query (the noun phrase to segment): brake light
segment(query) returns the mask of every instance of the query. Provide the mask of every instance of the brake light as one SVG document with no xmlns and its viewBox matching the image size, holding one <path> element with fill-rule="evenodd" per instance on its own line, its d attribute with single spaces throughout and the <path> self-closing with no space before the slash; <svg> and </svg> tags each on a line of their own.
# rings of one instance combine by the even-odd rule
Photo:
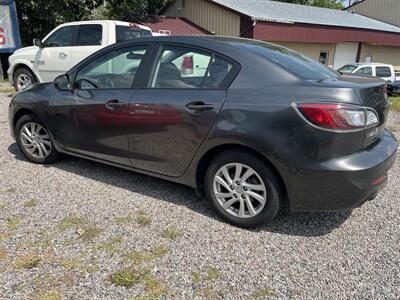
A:
<svg viewBox="0 0 400 300">
<path fill-rule="evenodd" d="M 182 64 L 181 69 L 182 74 L 193 74 L 193 56 L 184 56 Z"/>
<path fill-rule="evenodd" d="M 309 122 L 316 126 L 327 129 L 334 130 L 351 130 L 362 129 L 375 126 L 379 124 L 379 118 L 376 112 L 370 108 L 347 104 L 327 103 L 300 103 L 298 104 L 293 104 L 293 106 L 300 115 Z"/>
</svg>

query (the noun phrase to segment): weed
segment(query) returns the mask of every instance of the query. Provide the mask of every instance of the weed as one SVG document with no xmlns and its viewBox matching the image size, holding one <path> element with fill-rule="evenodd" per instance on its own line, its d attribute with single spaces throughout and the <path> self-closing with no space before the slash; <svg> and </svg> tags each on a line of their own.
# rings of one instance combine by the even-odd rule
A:
<svg viewBox="0 0 400 300">
<path fill-rule="evenodd" d="M 209 280 L 217 280 L 221 277 L 221 273 L 218 268 L 214 267 L 209 267 L 207 270 L 207 275 L 206 279 Z"/>
<path fill-rule="evenodd" d="M 138 224 L 143 226 L 150 225 L 151 223 L 151 218 L 142 213 L 141 213 L 137 216 L 136 220 Z"/>
<path fill-rule="evenodd" d="M 390 100 L 390 110 L 393 111 L 400 112 L 400 97 L 392 97 L 388 100 Z"/>
<path fill-rule="evenodd" d="M 11 230 L 15 230 L 17 227 L 21 222 L 21 221 L 20 217 L 16 217 L 18 216 L 11 218 L 7 218 L 6 220 L 6 224 L 9 229 Z"/>
<path fill-rule="evenodd" d="M 138 283 L 143 282 L 143 281 L 146 276 L 148 272 L 147 270 L 137 269 L 132 266 L 127 268 L 120 270 L 116 272 L 110 276 L 110 280 L 113 284 L 126 287 L 130 287 Z"/>
<path fill-rule="evenodd" d="M 7 257 L 6 251 L 4 247 L 0 247 L 0 261 L 5 260 Z"/>
<path fill-rule="evenodd" d="M 15 193 L 17 191 L 16 188 L 12 187 L 14 188 L 10 188 L 5 191 L 8 193 Z"/>
<path fill-rule="evenodd" d="M 1 87 L 0 89 L 0 93 L 4 93 L 8 94 L 11 93 L 15 93 L 16 91 L 14 87 Z"/>
<path fill-rule="evenodd" d="M 77 227 L 82 224 L 85 223 L 85 220 L 81 218 L 77 217 L 65 217 L 57 224 L 57 228 L 59 231 L 63 231 L 67 230 L 71 228 Z"/>
<path fill-rule="evenodd" d="M 254 291 L 250 296 L 251 299 L 264 299 L 275 294 L 275 291 L 271 289 L 265 288 L 261 289 L 259 289 Z"/>
<path fill-rule="evenodd" d="M 61 266 L 68 270 L 71 270 L 77 268 L 81 265 L 82 258 L 83 257 L 79 255 L 79 256 L 74 257 L 74 258 L 62 260 L 60 263 Z"/>
<path fill-rule="evenodd" d="M 103 230 L 102 228 L 95 226 L 89 226 L 81 230 L 78 229 L 77 232 L 78 234 L 80 239 L 84 241 L 91 241 L 95 239 L 96 237 L 100 235 Z"/>
<path fill-rule="evenodd" d="M 37 205 L 37 201 L 34 199 L 32 199 L 27 201 L 22 205 L 26 208 L 30 208 L 33 207 Z"/>
<path fill-rule="evenodd" d="M 39 294 L 38 299 L 41 300 L 61 300 L 61 297 L 57 291 L 40 291 Z"/>
<path fill-rule="evenodd" d="M 117 244 L 121 243 L 123 238 L 123 237 L 119 235 L 114 237 L 109 241 L 107 242 L 98 243 L 95 249 L 104 250 L 111 254 L 118 252 L 119 248 Z"/>
<path fill-rule="evenodd" d="M 116 217 L 114 218 L 114 222 L 119 225 L 125 224 L 131 222 L 132 220 L 132 216 L 128 215 L 129 216 L 122 216 Z"/>
<path fill-rule="evenodd" d="M 38 266 L 41 260 L 36 253 L 28 253 L 28 254 L 21 256 L 17 258 L 16 263 L 17 268 L 22 269 L 30 269 L 34 268 Z"/>
<path fill-rule="evenodd" d="M 161 234 L 162 237 L 172 239 L 176 239 L 182 235 L 182 231 L 179 230 L 174 228 L 168 228 L 170 229 L 165 229 Z"/>
</svg>

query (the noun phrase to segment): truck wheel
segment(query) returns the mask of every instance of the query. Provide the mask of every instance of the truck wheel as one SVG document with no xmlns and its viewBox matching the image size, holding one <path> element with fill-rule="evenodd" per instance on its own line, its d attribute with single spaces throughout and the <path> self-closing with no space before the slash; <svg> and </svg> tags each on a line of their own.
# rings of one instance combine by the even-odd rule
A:
<svg viewBox="0 0 400 300">
<path fill-rule="evenodd" d="M 14 72 L 13 83 L 14 81 L 14 86 L 17 91 L 21 91 L 26 89 L 31 86 L 37 82 L 35 75 L 28 68 L 24 67 L 20 67 Z"/>
</svg>

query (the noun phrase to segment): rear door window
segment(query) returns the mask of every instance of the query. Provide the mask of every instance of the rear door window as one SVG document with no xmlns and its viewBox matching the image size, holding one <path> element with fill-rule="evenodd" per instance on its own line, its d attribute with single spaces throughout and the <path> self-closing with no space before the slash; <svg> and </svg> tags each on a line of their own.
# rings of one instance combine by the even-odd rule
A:
<svg viewBox="0 0 400 300">
<path fill-rule="evenodd" d="M 85 25 L 80 25 L 79 27 L 76 44 L 78 46 L 90 46 L 101 45 L 102 41 L 102 25 L 98 24 L 89 24 Z"/>
<path fill-rule="evenodd" d="M 376 69 L 376 76 L 379 77 L 391 77 L 391 69 L 389 67 L 381 66 L 377 66 Z"/>
<path fill-rule="evenodd" d="M 363 67 L 361 68 L 354 72 L 354 73 L 359 74 L 368 75 L 372 76 L 372 68 L 370 67 Z"/>
<path fill-rule="evenodd" d="M 181 89 L 202 88 L 220 88 L 224 80 L 233 68 L 232 64 L 220 57 L 212 53 L 195 50 L 187 47 L 173 46 L 164 48 L 158 60 L 155 73 L 153 78 L 151 87 L 156 88 L 177 88 Z"/>
<path fill-rule="evenodd" d="M 141 37 L 152 36 L 152 34 L 150 31 L 138 28 L 138 27 L 129 26 L 117 25 L 116 28 L 116 43 L 120 42 L 133 39 L 139 38 Z"/>
</svg>

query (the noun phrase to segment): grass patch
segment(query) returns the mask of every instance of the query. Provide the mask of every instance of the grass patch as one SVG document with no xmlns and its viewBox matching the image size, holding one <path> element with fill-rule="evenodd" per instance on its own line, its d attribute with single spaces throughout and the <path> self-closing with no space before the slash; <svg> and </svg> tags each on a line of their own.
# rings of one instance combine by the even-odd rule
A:
<svg viewBox="0 0 400 300">
<path fill-rule="evenodd" d="M 8 193 L 14 193 L 18 190 L 17 189 L 13 187 L 14 188 L 10 188 L 5 191 Z"/>
<path fill-rule="evenodd" d="M 57 224 L 57 228 L 59 231 L 63 231 L 68 230 L 68 229 L 77 227 L 85 223 L 85 221 L 83 218 L 75 217 L 65 217 Z"/>
<path fill-rule="evenodd" d="M 80 239 L 84 241 L 91 241 L 93 240 L 100 235 L 103 231 L 103 229 L 99 227 L 95 226 L 89 226 L 82 229 L 78 229 L 77 232 L 79 236 Z"/>
<path fill-rule="evenodd" d="M 61 297 L 57 291 L 41 291 L 38 296 L 38 300 L 61 300 Z"/>
<path fill-rule="evenodd" d="M 2 261 L 6 259 L 7 257 L 6 251 L 4 247 L 0 247 L 0 261 Z"/>
<path fill-rule="evenodd" d="M 179 230 L 175 228 L 168 228 L 170 229 L 165 229 L 161 234 L 162 237 L 170 239 L 174 239 L 173 240 L 178 238 L 182 235 L 182 231 Z"/>
<path fill-rule="evenodd" d="M 110 281 L 114 284 L 119 286 L 130 287 L 138 283 L 139 283 L 143 282 L 145 278 L 148 273 L 148 270 L 138 269 L 133 266 L 126 268 L 116 272 L 110 276 Z"/>
<path fill-rule="evenodd" d="M 28 253 L 28 254 L 21 256 L 17 258 L 16 263 L 17 268 L 22 269 L 29 269 L 36 268 L 39 264 L 41 260 L 37 254 L 33 253 Z"/>
<path fill-rule="evenodd" d="M 119 248 L 118 243 L 119 245 L 122 241 L 123 237 L 120 235 L 113 237 L 110 241 L 99 243 L 96 245 L 96 249 L 100 250 L 104 250 L 111 254 L 113 254 L 119 251 Z"/>
<path fill-rule="evenodd" d="M 16 91 L 14 87 L 0 87 L 0 93 L 15 93 Z"/>
<path fill-rule="evenodd" d="M 129 253 L 125 256 L 125 259 L 130 261 L 134 264 L 137 265 L 143 262 L 144 261 L 148 261 L 150 260 L 159 258 L 170 252 L 170 249 L 164 246 L 160 246 L 155 248 L 154 248 L 149 251 L 142 251 L 134 250 Z"/>
<path fill-rule="evenodd" d="M 387 128 L 389 131 L 394 132 L 399 130 L 400 129 L 393 125 L 388 125 Z"/>
<path fill-rule="evenodd" d="M 30 208 L 33 207 L 37 205 L 37 201 L 34 199 L 32 199 L 27 201 L 22 205 L 26 208 Z"/>
<path fill-rule="evenodd" d="M 150 225 L 151 223 L 151 218 L 145 215 L 143 211 L 140 211 L 138 216 L 137 216 L 136 220 L 138 224 L 143 226 Z"/>
<path fill-rule="evenodd" d="M 127 216 L 122 216 L 116 217 L 114 218 L 114 222 L 119 225 L 125 224 L 131 222 L 133 218 L 131 218 L 133 217 L 129 215 Z"/>
<path fill-rule="evenodd" d="M 22 222 L 21 221 L 20 217 L 14 217 L 12 218 L 7 218 L 6 221 L 6 225 L 8 229 L 13 230 L 17 229 L 18 225 Z"/>
<path fill-rule="evenodd" d="M 199 297 L 202 299 L 210 300 L 219 299 L 221 298 L 214 289 L 213 289 L 209 287 L 207 288 L 202 288 L 196 289 L 195 296 Z"/>
<path fill-rule="evenodd" d="M 146 276 L 144 279 L 145 290 L 149 294 L 145 296 L 149 299 L 159 299 L 163 296 L 169 293 L 164 282 L 152 276 Z"/>
<path fill-rule="evenodd" d="M 266 288 L 262 288 L 262 289 L 255 290 L 250 296 L 251 299 L 264 299 L 268 297 L 273 296 L 275 293 L 275 291 L 271 289 Z"/>
<path fill-rule="evenodd" d="M 389 99 L 391 104 L 390 106 L 390 110 L 393 111 L 400 112 L 400 97 L 390 97 Z"/>
<path fill-rule="evenodd" d="M 192 280 L 194 284 L 199 284 L 206 281 L 212 281 L 219 280 L 221 276 L 221 273 L 219 269 L 215 267 L 211 266 L 210 266 L 203 272 L 196 271 L 192 272 Z"/>
<path fill-rule="evenodd" d="M 100 271 L 100 267 L 97 265 L 89 265 L 85 267 L 84 270 L 88 273 L 95 273 Z"/>
<path fill-rule="evenodd" d="M 76 256 L 76 257 L 69 259 L 62 260 L 60 263 L 61 266 L 68 270 L 71 270 L 77 268 L 81 265 L 82 257 L 80 256 Z"/>
</svg>

